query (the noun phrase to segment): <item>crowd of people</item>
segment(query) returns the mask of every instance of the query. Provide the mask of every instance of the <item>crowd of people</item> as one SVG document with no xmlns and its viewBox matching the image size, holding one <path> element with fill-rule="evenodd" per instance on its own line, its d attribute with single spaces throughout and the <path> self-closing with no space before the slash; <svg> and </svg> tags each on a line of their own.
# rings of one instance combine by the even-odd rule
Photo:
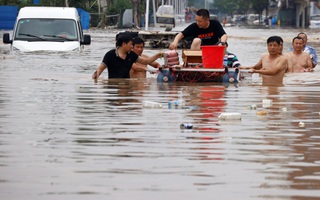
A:
<svg viewBox="0 0 320 200">
<path fill-rule="evenodd" d="M 283 53 L 283 39 L 279 36 L 272 36 L 267 39 L 267 49 L 268 53 L 263 54 L 258 62 L 253 66 L 241 66 L 235 54 L 231 53 L 226 50 L 226 55 L 228 55 L 228 67 L 244 69 L 249 69 L 253 73 L 259 73 L 262 77 L 263 84 L 267 85 L 282 84 L 285 73 L 308 72 L 312 71 L 317 64 L 317 55 L 315 49 L 307 44 L 307 33 L 299 33 L 292 41 L 292 47 L 288 53 Z M 124 34 L 117 39 L 116 44 L 116 48 L 111 50 L 106 53 L 100 65 L 91 77 L 96 80 L 107 67 L 109 78 L 146 78 L 146 72 L 154 73 L 161 65 L 154 61 L 163 56 L 162 51 L 152 56 L 143 55 L 144 41 L 140 38 L 134 38 Z M 179 32 L 169 46 L 169 50 L 176 50 L 180 41 L 184 38 L 193 38 L 190 49 L 193 50 L 200 50 L 202 45 L 212 45 L 225 46 L 227 50 L 228 43 L 227 42 L 228 36 L 220 22 L 217 20 L 210 20 L 210 15 L 208 10 L 204 9 L 199 9 L 196 13 L 195 22 L 186 27 L 183 31 Z"/>
</svg>

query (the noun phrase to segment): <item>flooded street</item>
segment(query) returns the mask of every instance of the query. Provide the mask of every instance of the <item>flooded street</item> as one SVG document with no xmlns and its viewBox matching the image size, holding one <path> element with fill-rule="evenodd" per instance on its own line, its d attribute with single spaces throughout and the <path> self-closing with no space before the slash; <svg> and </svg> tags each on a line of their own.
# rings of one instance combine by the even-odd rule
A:
<svg viewBox="0 0 320 200">
<path fill-rule="evenodd" d="M 93 42 L 81 53 L 10 53 L 8 45 L 0 44 L 0 199 L 7 200 L 36 199 L 66 199 L 70 200 L 89 199 L 132 199 L 147 200 L 182 199 L 186 200 L 203 199 L 219 199 L 223 200 L 246 199 L 320 199 L 320 67 L 316 66 L 314 73 L 286 74 L 283 87 L 269 87 L 261 85 L 261 81 L 248 78 L 238 84 L 223 85 L 222 83 L 157 83 L 154 75 L 149 75 L 148 79 L 108 80 L 106 70 L 96 85 L 90 76 L 99 65 L 105 53 L 115 46 L 115 31 L 99 30 L 89 30 Z M 320 54 L 319 30 L 281 29 L 276 28 L 264 29 L 247 29 L 240 27 L 226 27 L 226 31 L 229 35 L 229 51 L 236 54 L 241 64 L 247 66 L 254 65 L 266 51 L 266 40 L 270 35 L 280 35 L 284 40 L 284 52 L 289 52 L 292 38 L 302 31 L 308 34 L 309 44 L 317 49 L 318 58 Z M 230 121 L 219 121 L 218 116 L 223 112 L 232 112 L 241 113 L 243 119 Z M 182 98 L 187 106 L 177 109 L 168 109 L 168 102 Z M 142 101 L 150 101 L 162 104 L 163 108 L 142 108 Z M 189 123 L 193 125 L 193 129 L 180 129 L 180 123 Z M 144 53 L 151 55 L 162 49 L 146 49 Z M 271 100 L 270 104 L 266 104 L 264 100 Z"/>
</svg>

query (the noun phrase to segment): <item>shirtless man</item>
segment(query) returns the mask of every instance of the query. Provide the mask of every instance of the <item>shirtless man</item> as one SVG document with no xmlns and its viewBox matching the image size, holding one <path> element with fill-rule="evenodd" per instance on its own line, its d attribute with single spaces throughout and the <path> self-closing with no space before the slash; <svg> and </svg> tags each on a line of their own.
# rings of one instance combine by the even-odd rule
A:
<svg viewBox="0 0 320 200">
<path fill-rule="evenodd" d="M 288 62 L 288 68 L 287 72 L 298 72 L 313 71 L 313 66 L 312 61 L 309 54 L 305 52 L 303 52 L 304 47 L 304 43 L 303 38 L 297 36 L 293 38 L 292 43 L 293 51 L 288 53 L 287 52 Z"/>
<path fill-rule="evenodd" d="M 159 63 L 155 62 L 153 62 L 150 64 L 151 66 L 146 65 L 142 64 L 136 62 L 135 64 L 134 62 L 130 71 L 130 78 L 146 78 L 146 71 L 149 71 L 150 73 L 154 73 L 158 70 L 155 68 L 161 68 L 161 66 Z M 145 43 L 144 42 L 141 38 L 137 37 L 133 39 L 133 49 L 132 49 L 135 53 L 144 58 L 148 58 L 148 56 L 144 54 L 143 53 Z"/>
<path fill-rule="evenodd" d="M 242 66 L 239 68 L 246 69 L 252 69 L 252 73 L 258 73 L 262 75 L 263 85 L 282 85 L 283 83 L 283 78 L 288 66 L 288 60 L 286 56 L 280 55 L 281 50 L 282 46 L 282 38 L 278 36 L 272 36 L 267 39 L 267 45 L 268 53 L 263 55 L 259 61 L 256 65 L 250 67 L 246 67 Z"/>
<path fill-rule="evenodd" d="M 303 39 L 304 43 L 303 51 L 309 54 L 312 61 L 313 67 L 313 68 L 317 65 L 318 61 L 317 63 L 317 57 L 316 50 L 312 47 L 308 45 L 307 46 L 308 37 L 307 39 L 307 34 L 302 32 L 300 32 L 297 36 L 301 37 Z"/>
</svg>

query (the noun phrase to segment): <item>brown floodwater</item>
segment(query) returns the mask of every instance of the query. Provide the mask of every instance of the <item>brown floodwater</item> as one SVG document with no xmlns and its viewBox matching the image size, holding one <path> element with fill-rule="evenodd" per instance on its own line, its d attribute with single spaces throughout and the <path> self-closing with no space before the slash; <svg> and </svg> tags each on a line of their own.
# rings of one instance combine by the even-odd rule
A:
<svg viewBox="0 0 320 200">
<path fill-rule="evenodd" d="M 157 199 L 182 199 L 186 200 L 205 199 L 320 199 L 320 70 L 317 66 L 314 73 L 286 74 L 283 87 L 269 87 L 261 85 L 261 79 L 247 77 L 239 84 L 205 83 L 157 83 L 154 75 L 148 75 L 148 79 L 116 80 L 108 80 L 106 71 L 95 85 L 90 76 L 98 66 L 107 51 L 115 46 L 115 30 L 90 30 L 92 44 L 81 53 L 10 53 L 8 45 L 0 44 L 0 199 L 7 200 L 33 199 L 136 199 L 142 200 Z M 254 65 L 266 50 L 266 39 L 272 35 L 278 35 L 284 38 L 284 52 L 289 50 L 292 38 L 299 32 L 304 31 L 309 34 L 309 43 L 316 48 L 320 57 L 319 30 L 271 28 L 267 29 L 246 29 L 242 27 L 226 27 L 229 37 L 229 50 L 237 55 L 242 65 Z M 222 121 L 217 118 L 222 112 L 240 113 L 243 119 Z M 168 102 L 183 98 L 186 105 L 182 108 L 168 108 Z M 148 108 L 142 106 L 143 101 L 151 101 L 161 104 L 163 108 Z M 180 123 L 189 123 L 193 125 L 193 129 L 180 129 Z M 146 49 L 144 53 L 152 55 L 160 49 Z"/>
</svg>

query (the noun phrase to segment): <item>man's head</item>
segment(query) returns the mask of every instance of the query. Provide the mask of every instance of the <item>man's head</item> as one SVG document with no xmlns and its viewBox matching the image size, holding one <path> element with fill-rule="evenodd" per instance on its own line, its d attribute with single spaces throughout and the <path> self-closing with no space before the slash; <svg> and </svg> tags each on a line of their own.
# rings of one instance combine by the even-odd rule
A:
<svg viewBox="0 0 320 200">
<path fill-rule="evenodd" d="M 269 51 L 270 55 L 275 55 L 280 54 L 282 53 L 283 45 L 283 41 L 281 37 L 277 36 L 272 36 L 268 38 L 267 41 L 268 53 Z"/>
<path fill-rule="evenodd" d="M 125 48 L 126 51 L 129 52 L 131 51 L 132 47 L 132 36 L 131 36 L 128 34 L 124 34 L 120 35 L 117 39 L 116 44 L 116 48 L 122 47 Z"/>
<path fill-rule="evenodd" d="M 280 42 L 280 49 L 279 54 L 282 55 L 283 49 L 283 39 L 279 36 L 274 36 L 275 38 L 279 38 Z"/>
<path fill-rule="evenodd" d="M 306 33 L 302 32 L 300 32 L 297 36 L 302 38 L 304 43 L 304 46 L 306 46 L 307 42 L 308 38 L 307 40 L 307 36 Z"/>
<path fill-rule="evenodd" d="M 210 24 L 210 15 L 208 10 L 204 9 L 199 9 L 196 13 L 196 17 L 195 19 L 197 24 L 199 28 L 207 28 Z"/>
<path fill-rule="evenodd" d="M 293 38 L 292 42 L 292 46 L 295 52 L 296 51 L 302 51 L 304 47 L 304 42 L 303 38 L 302 38 L 298 36 L 297 36 Z"/>
<path fill-rule="evenodd" d="M 140 56 L 141 56 L 141 55 L 143 52 L 145 43 L 144 42 L 141 38 L 137 37 L 133 39 L 133 51 Z"/>
</svg>

